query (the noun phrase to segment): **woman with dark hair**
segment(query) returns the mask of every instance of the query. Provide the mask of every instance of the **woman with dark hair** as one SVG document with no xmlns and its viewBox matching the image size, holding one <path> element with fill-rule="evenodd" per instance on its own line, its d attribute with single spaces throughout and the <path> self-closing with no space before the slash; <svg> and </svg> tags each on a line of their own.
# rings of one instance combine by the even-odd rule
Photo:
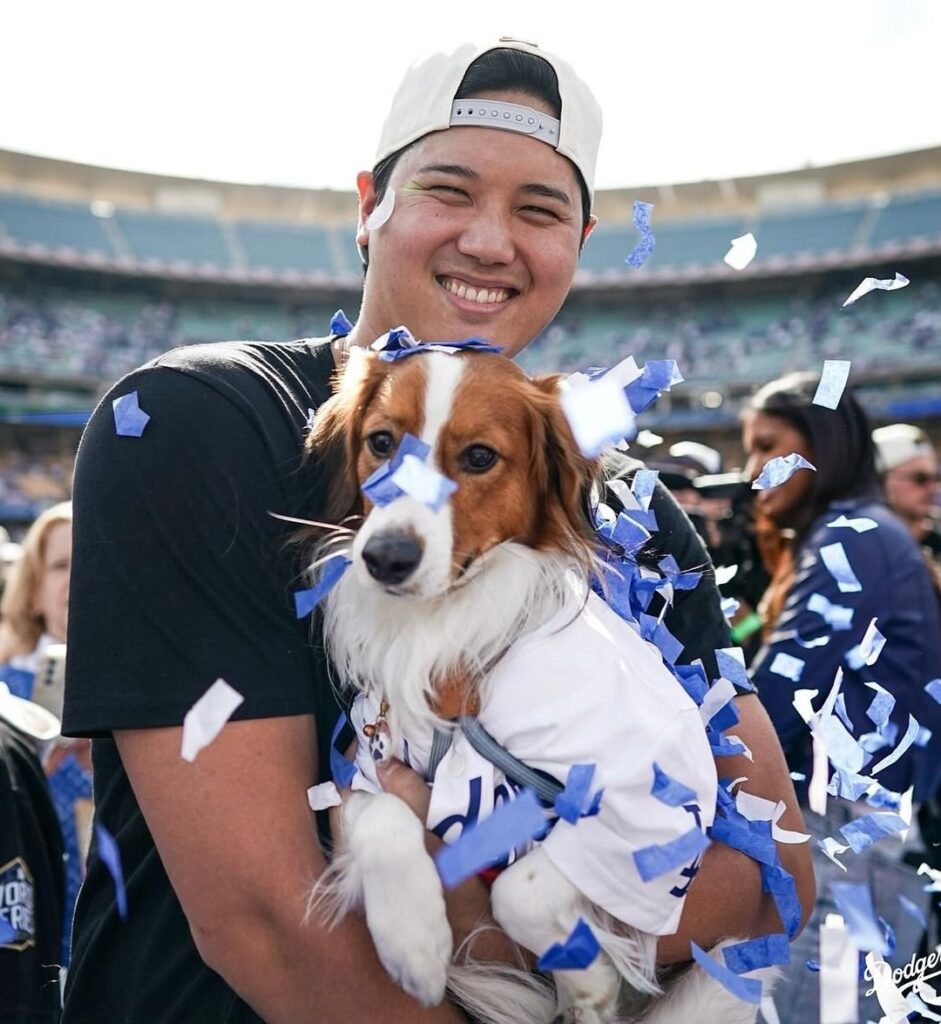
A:
<svg viewBox="0 0 941 1024">
<path fill-rule="evenodd" d="M 869 422 L 858 400 L 847 390 L 834 410 L 812 403 L 819 376 L 796 373 L 768 384 L 754 396 L 744 417 L 743 442 L 748 458 L 746 473 L 753 481 L 772 458 L 798 453 L 811 463 L 816 471 L 801 469 L 780 485 L 755 492 L 755 515 L 771 520 L 784 540 L 772 580 L 759 609 L 765 621 L 764 645 L 752 664 L 752 677 L 777 729 L 791 769 L 809 774 L 810 732 L 791 702 L 798 687 L 828 693 L 838 669 L 843 671 L 841 710 L 855 738 L 877 732 L 877 724 L 867 712 L 879 691 L 870 684 L 877 683 L 895 699 L 888 726 L 866 741 L 867 752 L 886 754 L 905 736 L 910 714 L 922 725 L 941 735 L 941 708 L 924 693 L 926 683 L 941 674 L 941 625 L 932 586 L 916 544 L 881 499 Z M 896 763 L 879 772 L 878 781 L 889 790 L 901 793 L 914 784 L 916 800 L 932 793 L 940 765 L 915 743 Z M 857 650 L 873 619 L 886 642 L 878 658 L 870 666 Z M 850 571 L 841 582 L 832 571 L 843 555 Z"/>
</svg>

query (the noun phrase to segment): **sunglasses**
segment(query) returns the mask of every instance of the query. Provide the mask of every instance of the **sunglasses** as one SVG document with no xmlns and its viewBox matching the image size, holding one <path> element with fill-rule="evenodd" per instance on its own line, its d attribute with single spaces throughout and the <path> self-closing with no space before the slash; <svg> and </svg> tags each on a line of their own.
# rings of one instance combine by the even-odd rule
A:
<svg viewBox="0 0 941 1024">
<path fill-rule="evenodd" d="M 941 476 L 937 473 L 930 473 L 923 471 L 916 471 L 902 477 L 902 479 L 907 481 L 919 487 L 924 487 L 930 485 L 938 485 L 941 480 Z"/>
</svg>

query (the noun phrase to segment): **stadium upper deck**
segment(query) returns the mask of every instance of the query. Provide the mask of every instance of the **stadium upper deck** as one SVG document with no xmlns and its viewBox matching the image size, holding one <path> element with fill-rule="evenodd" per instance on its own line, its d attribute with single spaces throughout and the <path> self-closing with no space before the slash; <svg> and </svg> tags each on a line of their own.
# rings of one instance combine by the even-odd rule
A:
<svg viewBox="0 0 941 1024">
<path fill-rule="evenodd" d="M 88 166 L 0 150 L 0 258 L 155 277 L 321 290 L 356 287 L 360 268 L 352 239 L 356 200 L 352 193 L 245 185 L 167 177 Z M 683 281 L 775 276 L 941 253 L 941 146 L 930 149 L 838 165 L 721 181 L 643 187 L 598 192 L 596 207 L 601 223 L 585 247 L 577 282 L 579 289 L 626 288 Z M 645 267 L 632 271 L 623 263 L 635 240 L 630 221 L 633 199 L 653 202 L 657 247 Z M 759 239 L 758 257 L 745 272 L 734 272 L 721 261 L 731 239 L 750 231 Z"/>
</svg>

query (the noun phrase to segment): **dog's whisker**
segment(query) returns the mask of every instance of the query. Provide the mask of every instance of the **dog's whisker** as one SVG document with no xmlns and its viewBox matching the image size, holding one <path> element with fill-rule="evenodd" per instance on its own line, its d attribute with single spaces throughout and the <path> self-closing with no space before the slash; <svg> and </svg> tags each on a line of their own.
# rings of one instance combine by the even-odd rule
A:
<svg viewBox="0 0 941 1024">
<path fill-rule="evenodd" d="M 289 516 L 272 512 L 267 513 L 274 518 L 287 522 L 316 527 L 333 531 L 342 531 L 349 534 L 355 533 L 355 531 L 337 524 L 332 524 L 308 519 Z"/>
</svg>

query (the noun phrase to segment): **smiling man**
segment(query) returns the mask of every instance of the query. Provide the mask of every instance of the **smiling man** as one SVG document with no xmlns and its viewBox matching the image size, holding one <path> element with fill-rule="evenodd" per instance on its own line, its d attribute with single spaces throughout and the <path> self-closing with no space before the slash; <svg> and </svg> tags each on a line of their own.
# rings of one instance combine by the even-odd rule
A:
<svg viewBox="0 0 941 1024">
<path fill-rule="evenodd" d="M 592 227 L 591 194 L 601 121 L 597 102 L 567 64 L 529 44 L 503 40 L 497 49 L 465 47 L 412 68 L 392 103 L 373 172 L 359 175 L 360 218 L 357 239 L 367 263 L 361 315 L 346 335 L 288 343 L 222 343 L 171 352 L 120 381 L 96 411 L 82 440 L 77 465 L 65 733 L 94 736 L 96 818 L 116 839 L 127 889 L 127 920 L 117 914 L 114 877 L 94 850 L 77 912 L 64 1019 L 68 1024 L 193 1022 L 444 1022 L 462 1019 L 451 1004 L 423 1010 L 386 977 L 362 921 L 350 916 L 332 931 L 303 917 L 309 890 L 328 863 L 311 822 L 305 791 L 330 775 L 331 733 L 338 714 L 320 646 L 310 638 L 309 620 L 296 620 L 291 594 L 302 578 L 286 554 L 290 528 L 269 513 L 320 518 L 328 468 L 300 465 L 308 412 L 328 398 L 330 376 L 350 345 L 364 345 L 401 323 L 428 341 L 486 335 L 515 355 L 554 318 L 571 285 L 580 250 Z M 755 935 L 780 930 L 771 899 L 762 893 L 757 864 L 731 849 L 712 846 L 687 900 L 681 932 L 659 944 L 663 961 L 688 960 L 690 937 L 707 947 L 726 934 Z M 738 732 L 755 753 L 755 763 L 725 759 L 722 774 L 749 775 L 755 793 L 789 804 L 781 827 L 800 828 L 800 818 L 779 747 L 754 695 L 742 695 Z M 191 764 L 180 757 L 183 716 L 219 676 L 245 698 L 217 738 Z M 670 623 L 692 658 L 729 643 L 713 583 L 706 582 L 677 601 Z M 709 561 L 687 521 L 659 490 L 655 499 L 665 546 L 684 567 Z M 458 940 L 488 918 L 487 889 L 474 878 L 449 894 L 449 914 Z M 110 402 L 133 392 L 149 419 L 142 436 L 117 436 Z M 805 847 L 780 851 L 803 896 L 813 893 Z M 420 810 L 425 786 L 400 765 L 385 781 Z M 482 955 L 511 956 L 503 938 L 492 935 Z"/>
</svg>

